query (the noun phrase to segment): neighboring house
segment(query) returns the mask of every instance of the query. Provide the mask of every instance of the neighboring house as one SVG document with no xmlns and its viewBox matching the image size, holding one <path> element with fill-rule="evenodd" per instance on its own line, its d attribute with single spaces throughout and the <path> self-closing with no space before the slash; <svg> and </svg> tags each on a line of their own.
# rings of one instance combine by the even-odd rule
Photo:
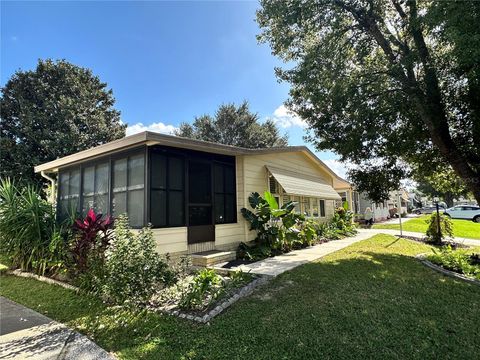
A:
<svg viewBox="0 0 480 360">
<path fill-rule="evenodd" d="M 184 254 L 212 250 L 233 250 L 241 242 L 252 240 L 255 236 L 242 216 L 240 210 L 248 205 L 248 198 L 251 193 L 269 190 L 276 196 L 280 204 L 291 200 L 298 201 L 297 210 L 322 222 L 333 216 L 335 201 L 341 199 L 332 186 L 337 176 L 307 148 L 302 146 L 260 149 L 247 149 L 149 132 L 143 132 L 52 161 L 35 167 L 35 171 L 52 180 L 48 174 L 58 173 L 58 188 L 57 207 L 59 217 L 65 217 L 71 210 L 84 214 L 89 208 L 116 216 L 123 213 L 128 214 L 131 226 L 137 229 L 151 223 L 159 253 Z"/>
<path fill-rule="evenodd" d="M 348 204 L 350 210 L 362 217 L 368 206 L 373 212 L 375 221 L 382 221 L 390 218 L 390 209 L 397 209 L 398 199 L 398 191 L 394 191 L 390 192 L 390 197 L 388 200 L 378 203 L 372 202 L 365 193 L 360 193 L 355 190 L 353 185 L 347 181 L 337 176 L 334 180 L 334 188 L 341 197 L 341 200 L 336 201 L 336 206 L 341 206 L 346 201 Z M 408 192 L 402 188 L 400 190 L 401 206 L 401 212 L 406 213 L 410 199 Z"/>
</svg>

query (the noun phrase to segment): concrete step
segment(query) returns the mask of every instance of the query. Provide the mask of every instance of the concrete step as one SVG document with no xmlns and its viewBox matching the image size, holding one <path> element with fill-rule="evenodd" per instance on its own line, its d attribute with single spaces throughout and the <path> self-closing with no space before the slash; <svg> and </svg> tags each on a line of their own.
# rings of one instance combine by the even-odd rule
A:
<svg viewBox="0 0 480 360">
<path fill-rule="evenodd" d="M 236 259 L 236 251 L 225 251 L 213 250 L 211 251 L 207 251 L 203 252 L 195 253 L 191 255 L 192 261 L 192 265 L 205 267 L 212 266 L 219 263 L 224 263 Z"/>
</svg>

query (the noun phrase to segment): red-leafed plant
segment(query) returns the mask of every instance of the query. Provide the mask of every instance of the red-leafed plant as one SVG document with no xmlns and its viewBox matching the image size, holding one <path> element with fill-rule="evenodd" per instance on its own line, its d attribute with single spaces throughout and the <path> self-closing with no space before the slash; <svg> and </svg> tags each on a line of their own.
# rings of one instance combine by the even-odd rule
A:
<svg viewBox="0 0 480 360">
<path fill-rule="evenodd" d="M 111 234 L 111 230 L 113 226 L 113 220 L 110 215 L 103 218 L 101 213 L 96 214 L 93 209 L 90 209 L 84 219 L 76 219 L 73 225 L 76 236 L 71 249 L 72 256 L 77 273 L 83 273 L 87 271 L 89 257 L 94 257 L 97 259 L 103 259 L 105 251 L 109 244 Z"/>
</svg>

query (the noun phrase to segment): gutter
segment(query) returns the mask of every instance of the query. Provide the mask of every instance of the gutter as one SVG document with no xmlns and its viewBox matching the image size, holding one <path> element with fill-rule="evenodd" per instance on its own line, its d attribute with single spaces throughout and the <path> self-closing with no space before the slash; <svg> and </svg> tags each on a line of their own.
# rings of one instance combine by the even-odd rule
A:
<svg viewBox="0 0 480 360">
<path fill-rule="evenodd" d="M 50 202 L 53 204 L 55 202 L 56 194 L 56 180 L 45 173 L 45 171 L 41 171 L 40 173 L 42 177 L 50 181 L 51 183 L 51 189 Z"/>
</svg>

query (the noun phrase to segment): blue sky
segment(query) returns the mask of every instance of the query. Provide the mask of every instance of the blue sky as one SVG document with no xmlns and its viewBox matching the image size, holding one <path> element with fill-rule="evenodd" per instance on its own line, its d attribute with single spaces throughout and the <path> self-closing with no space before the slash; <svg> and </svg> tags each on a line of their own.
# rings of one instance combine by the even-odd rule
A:
<svg viewBox="0 0 480 360">
<path fill-rule="evenodd" d="M 255 39 L 260 30 L 254 20 L 258 2 L 123 2 L 37 2 L 9 2 L 1 1 L 1 70 L 0 79 L 2 86 L 17 69 L 34 69 L 38 58 L 65 59 L 75 64 L 89 68 L 112 88 L 117 101 L 115 106 L 122 112 L 122 121 L 129 124 L 129 133 L 145 129 L 168 132 L 183 122 L 192 122 L 194 117 L 207 113 L 212 115 L 221 103 L 248 101 L 252 110 L 258 113 L 261 119 L 274 118 L 283 131 L 289 134 L 291 145 L 305 144 L 302 138 L 305 132 L 302 121 L 288 113 L 282 104 L 288 97 L 288 83 L 278 83 L 273 68 L 283 64 L 271 54 L 268 45 L 259 45 Z M 332 152 L 316 153 L 341 176 L 345 172 Z"/>
</svg>

